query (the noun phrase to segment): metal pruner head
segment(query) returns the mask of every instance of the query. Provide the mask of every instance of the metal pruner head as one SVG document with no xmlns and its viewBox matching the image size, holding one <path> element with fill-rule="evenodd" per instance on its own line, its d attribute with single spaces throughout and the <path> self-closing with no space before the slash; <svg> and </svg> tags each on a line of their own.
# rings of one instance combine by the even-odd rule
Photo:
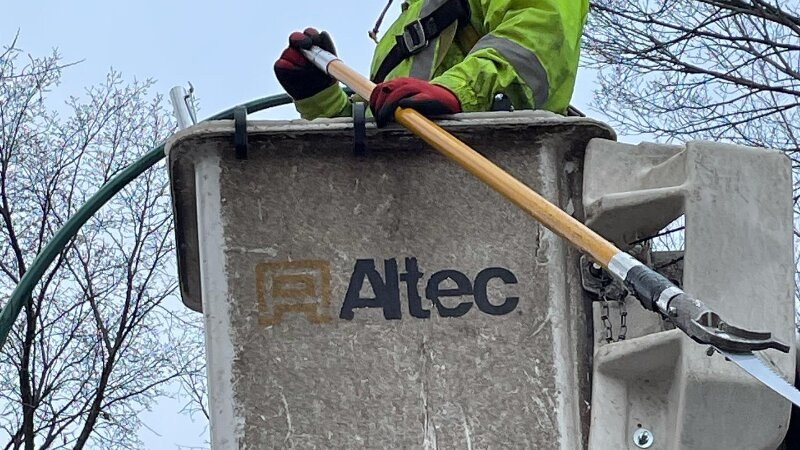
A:
<svg viewBox="0 0 800 450">
<path fill-rule="evenodd" d="M 787 354 L 790 350 L 789 346 L 772 338 L 772 333 L 746 330 L 732 325 L 726 322 L 716 313 L 712 311 L 700 301 L 689 296 L 684 292 L 672 298 L 669 302 L 669 316 L 673 323 L 685 332 L 693 339 L 702 344 L 710 345 L 720 350 L 741 353 L 768 349 L 772 348 Z"/>
</svg>

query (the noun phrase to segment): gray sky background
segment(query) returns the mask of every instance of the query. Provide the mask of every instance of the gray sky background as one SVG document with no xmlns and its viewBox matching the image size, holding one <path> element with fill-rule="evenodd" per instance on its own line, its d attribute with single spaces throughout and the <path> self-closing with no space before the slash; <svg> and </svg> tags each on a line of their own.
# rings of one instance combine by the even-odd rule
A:
<svg viewBox="0 0 800 450">
<path fill-rule="evenodd" d="M 66 62 L 84 61 L 64 72 L 61 85 L 50 97 L 50 108 L 59 108 L 68 96 L 82 96 L 84 87 L 103 81 L 110 67 L 120 71 L 126 80 L 154 78 L 158 92 L 168 95 L 171 87 L 192 82 L 200 102 L 199 119 L 240 103 L 282 91 L 273 74 L 272 65 L 284 46 L 291 31 L 313 26 L 331 32 L 342 60 L 362 73 L 367 73 L 375 44 L 366 36 L 385 4 L 384 0 L 310 0 L 290 2 L 278 1 L 168 1 L 140 0 L 128 2 L 112 2 L 96 0 L 53 1 L 31 0 L 17 1 L 3 0 L 0 9 L 0 45 L 8 45 L 19 29 L 19 47 L 36 56 L 44 56 L 57 46 Z M 207 434 L 202 423 L 177 414 L 181 404 L 164 400 L 154 411 L 144 415 L 143 420 L 149 429 L 143 429 L 140 434 L 147 448 L 166 449 L 195 446 L 202 447 Z M 588 108 L 594 86 L 594 73 L 583 69 L 579 74 L 573 105 L 602 121 L 604 117 Z M 298 115 L 290 105 L 257 114 L 257 118 L 294 118 Z M 399 12 L 400 0 L 396 0 L 381 29 L 386 29 Z"/>
</svg>

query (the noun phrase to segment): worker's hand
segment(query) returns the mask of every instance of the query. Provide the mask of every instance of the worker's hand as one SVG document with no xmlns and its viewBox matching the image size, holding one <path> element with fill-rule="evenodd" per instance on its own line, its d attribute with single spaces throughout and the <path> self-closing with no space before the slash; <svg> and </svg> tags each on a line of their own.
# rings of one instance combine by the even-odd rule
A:
<svg viewBox="0 0 800 450">
<path fill-rule="evenodd" d="M 315 45 L 331 53 L 336 54 L 334 43 L 327 32 L 319 32 L 313 28 L 307 28 L 304 32 L 293 32 L 289 38 L 289 45 L 274 64 L 274 71 L 279 82 L 290 96 L 295 100 L 305 99 L 318 93 L 337 82 L 334 79 L 313 65 L 302 53 L 300 49 L 309 49 Z"/>
<path fill-rule="evenodd" d="M 461 104 L 457 96 L 447 88 L 419 79 L 407 77 L 402 77 L 378 84 L 372 92 L 370 99 L 370 105 L 378 127 L 382 127 L 394 119 L 394 113 L 397 107 L 411 108 L 428 117 L 461 112 Z"/>
</svg>

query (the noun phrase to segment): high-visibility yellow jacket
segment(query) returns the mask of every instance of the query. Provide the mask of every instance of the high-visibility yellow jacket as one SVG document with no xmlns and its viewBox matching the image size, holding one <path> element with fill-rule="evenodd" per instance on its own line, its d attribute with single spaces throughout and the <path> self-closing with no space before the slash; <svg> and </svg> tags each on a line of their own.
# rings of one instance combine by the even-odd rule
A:
<svg viewBox="0 0 800 450">
<path fill-rule="evenodd" d="M 581 37 L 588 10 L 588 0 L 468 0 L 471 27 L 453 24 L 424 50 L 404 60 L 389 73 L 386 80 L 402 76 L 411 76 L 428 80 L 451 89 L 460 99 L 463 112 L 489 111 L 496 95 L 502 93 L 510 99 L 515 109 L 539 109 L 562 113 L 566 111 L 573 93 L 579 58 Z M 371 72 L 372 77 L 387 54 L 408 25 L 429 14 L 447 0 L 407 0 L 399 17 L 384 34 L 375 51 Z M 335 85 L 311 97 L 294 103 L 302 118 L 334 117 L 351 114 L 350 101 L 339 85 Z"/>
</svg>

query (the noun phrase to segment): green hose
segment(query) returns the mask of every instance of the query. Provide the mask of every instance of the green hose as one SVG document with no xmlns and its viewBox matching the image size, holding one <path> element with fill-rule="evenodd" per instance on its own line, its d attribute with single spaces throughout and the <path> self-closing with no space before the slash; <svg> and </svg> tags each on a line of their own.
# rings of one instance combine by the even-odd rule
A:
<svg viewBox="0 0 800 450">
<path fill-rule="evenodd" d="M 37 256 L 22 278 L 12 294 L 7 304 L 0 313 L 0 349 L 3 347 L 15 321 L 36 285 L 54 260 L 65 248 L 85 223 L 120 190 L 145 171 L 165 157 L 164 151 L 165 143 L 161 144 L 126 168 L 103 186 L 89 201 L 78 210 L 76 214 L 65 223 Z M 249 113 L 291 103 L 292 99 L 287 94 L 280 94 L 255 100 L 244 104 Z M 232 119 L 234 108 L 230 108 L 205 120 L 219 120 Z"/>
</svg>

